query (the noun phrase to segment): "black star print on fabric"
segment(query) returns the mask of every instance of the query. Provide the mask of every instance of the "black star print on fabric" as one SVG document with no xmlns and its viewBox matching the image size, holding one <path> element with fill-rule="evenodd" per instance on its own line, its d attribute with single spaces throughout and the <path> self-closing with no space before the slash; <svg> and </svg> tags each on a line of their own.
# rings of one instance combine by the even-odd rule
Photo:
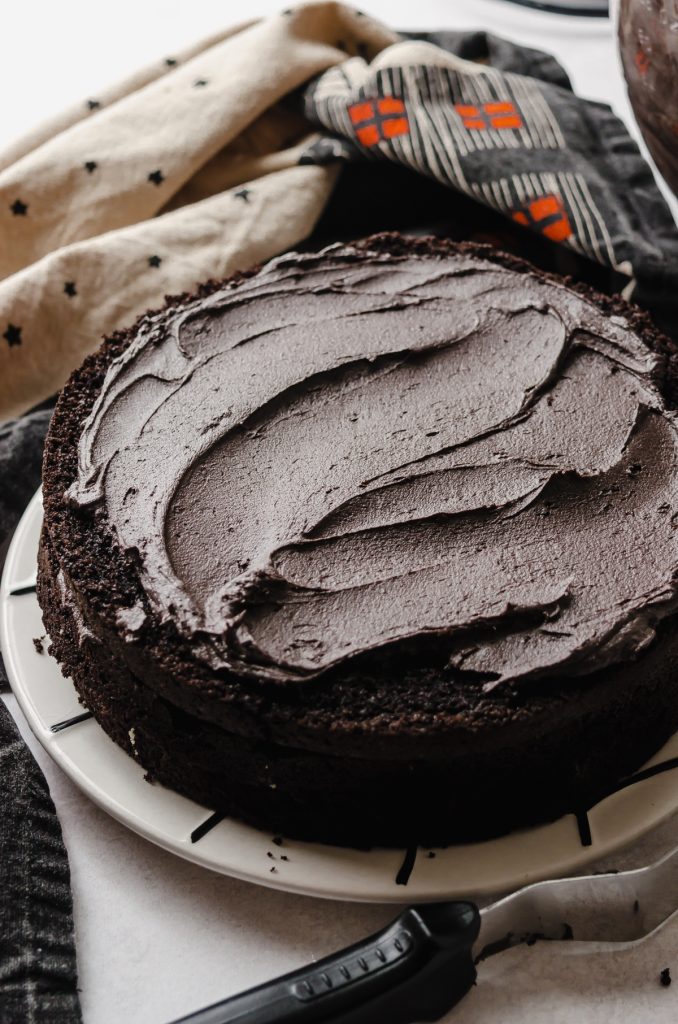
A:
<svg viewBox="0 0 678 1024">
<path fill-rule="evenodd" d="M 90 111 L 93 111 L 101 107 L 100 101 L 93 99 L 87 99 L 87 106 Z"/>
<path fill-rule="evenodd" d="M 7 327 L 7 328 L 3 334 L 3 338 L 7 341 L 9 347 L 17 346 L 22 343 L 21 332 L 21 327 L 15 325 L 10 322 Z"/>
<path fill-rule="evenodd" d="M 252 191 L 246 188 L 242 188 L 235 192 L 234 195 L 236 198 L 240 199 L 246 203 L 250 203 L 249 197 Z"/>
<path fill-rule="evenodd" d="M 167 67 L 173 67 L 177 65 L 177 61 L 175 58 L 169 57 L 165 59 L 165 63 Z"/>
<path fill-rule="evenodd" d="M 160 267 L 162 260 L 158 255 L 151 255 L 148 259 L 148 263 L 149 267 L 157 268 Z"/>
<path fill-rule="evenodd" d="M 69 298 L 77 295 L 76 284 L 72 281 L 66 281 L 64 285 L 63 291 Z"/>
<path fill-rule="evenodd" d="M 148 174 L 148 181 L 158 186 L 165 180 L 162 173 L 159 169 L 152 172 Z"/>
<path fill-rule="evenodd" d="M 11 204 L 10 209 L 14 216 L 25 216 L 28 209 L 28 205 L 23 202 L 19 199 L 17 199 Z"/>
<path fill-rule="evenodd" d="M 92 173 L 96 170 L 98 166 L 97 162 L 92 160 L 85 161 L 84 167 L 88 173 Z"/>
<path fill-rule="evenodd" d="M 204 79 L 198 79 L 194 81 L 193 86 L 196 87 L 203 87 L 207 85 L 208 84 L 208 80 Z"/>
</svg>

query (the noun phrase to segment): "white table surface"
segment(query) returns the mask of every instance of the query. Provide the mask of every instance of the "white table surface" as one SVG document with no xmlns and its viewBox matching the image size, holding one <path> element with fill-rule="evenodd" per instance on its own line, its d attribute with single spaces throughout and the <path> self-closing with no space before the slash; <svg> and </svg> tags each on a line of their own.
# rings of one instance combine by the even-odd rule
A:
<svg viewBox="0 0 678 1024">
<path fill-rule="evenodd" d="M 47 777 L 70 855 L 83 1013 L 87 1024 L 163 1024 L 189 1011 L 329 953 L 383 925 L 397 912 L 391 907 L 330 902 L 277 893 L 208 872 L 168 854 L 126 830 L 88 801 L 41 750 L 11 695 L 4 698 Z M 89 0 L 63 0 L 58 4 L 36 0 L 6 1 L 2 15 L 0 148 L 43 119 L 133 70 L 229 23 L 274 11 L 285 4 L 254 0 L 247 2 L 120 0 L 113 4 L 94 4 Z M 458 1024 L 545 1024 L 617 1024 L 674 1024 L 678 1016 L 678 921 L 677 917 L 647 941 L 623 952 L 590 954 L 583 944 L 542 944 L 510 951 L 482 965 L 479 985 L 447 1019 Z M 608 102 L 630 124 L 629 109 L 614 50 L 613 32 L 607 23 L 542 14 L 495 0 L 361 0 L 361 8 L 399 28 L 485 28 L 556 54 L 569 72 L 579 94 Z M 607 867 L 638 867 L 678 844 L 678 820 L 673 819 L 632 848 L 609 859 Z M 659 971 L 668 965 L 677 981 L 670 989 L 659 985 Z"/>
</svg>

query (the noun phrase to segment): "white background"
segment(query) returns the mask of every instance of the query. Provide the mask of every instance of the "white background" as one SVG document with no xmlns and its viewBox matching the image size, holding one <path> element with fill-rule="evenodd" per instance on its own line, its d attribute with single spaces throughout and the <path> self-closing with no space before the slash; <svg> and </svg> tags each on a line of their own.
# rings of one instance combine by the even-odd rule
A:
<svg viewBox="0 0 678 1024">
<path fill-rule="evenodd" d="M 33 742 L 11 696 L 6 699 L 46 773 L 60 817 L 71 862 L 83 1008 L 86 1024 L 159 1024 L 352 942 L 389 920 L 394 908 L 333 903 L 276 893 L 216 875 L 177 859 L 133 835 L 90 804 Z M 0 148 L 64 107 L 96 95 L 98 90 L 140 66 L 162 58 L 225 25 L 277 10 L 286 3 L 238 2 L 123 0 L 105 4 L 82 0 L 4 2 L 1 15 L 2 55 L 0 62 Z M 674 922 L 646 943 L 625 953 L 588 955 L 577 943 L 565 948 L 545 944 L 504 954 L 483 965 L 480 984 L 449 1019 L 460 1024 L 583 1022 L 589 1024 L 675 1022 L 678 1017 L 678 922 Z M 495 0 L 363 0 L 361 8 L 399 28 L 485 28 L 557 54 L 581 95 L 611 103 L 620 116 L 631 121 L 615 53 L 612 31 L 608 23 L 541 14 Z M 678 823 L 669 823 L 634 849 L 611 859 L 615 866 L 639 865 L 678 842 Z M 658 986 L 658 973 L 664 966 L 671 966 L 677 983 L 667 990 Z"/>
</svg>

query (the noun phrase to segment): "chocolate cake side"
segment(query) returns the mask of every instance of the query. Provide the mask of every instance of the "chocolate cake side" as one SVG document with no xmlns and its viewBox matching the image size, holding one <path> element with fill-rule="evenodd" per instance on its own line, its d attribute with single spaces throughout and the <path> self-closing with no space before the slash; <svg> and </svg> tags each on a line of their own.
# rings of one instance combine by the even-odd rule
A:
<svg viewBox="0 0 678 1024">
<path fill-rule="evenodd" d="M 77 443 L 111 362 L 135 339 L 137 327 L 113 337 L 73 375 L 59 400 L 48 440 L 44 465 L 45 525 L 41 544 L 38 592 L 53 652 L 104 729 L 148 770 L 150 776 L 210 806 L 272 831 L 350 845 L 421 843 L 438 844 L 491 835 L 588 805 L 655 751 L 678 726 L 678 678 L 673 668 L 678 636 L 674 615 L 663 618 L 654 641 L 634 659 L 581 676 L 505 683 L 486 693 L 483 677 L 463 676 L 445 666 L 437 645 L 373 652 L 333 668 L 311 684 L 268 682 L 209 667 L 171 621 L 162 621 L 144 593 L 134 552 L 122 552 L 111 539 L 101 507 L 77 508 L 64 497 L 77 474 Z M 594 296 L 597 307 L 628 322 L 652 350 L 662 354 L 657 373 L 668 404 L 674 405 L 674 358 L 669 345 L 640 312 L 620 300 Z M 532 268 L 487 249 L 388 237 L 362 243 L 376 251 L 441 256 L 465 251 L 514 270 L 536 273 Z M 137 606 L 144 610 L 137 621 L 126 613 Z M 170 300 L 179 309 L 194 297 Z M 204 296 L 223 287 L 221 283 L 206 286 Z"/>
</svg>

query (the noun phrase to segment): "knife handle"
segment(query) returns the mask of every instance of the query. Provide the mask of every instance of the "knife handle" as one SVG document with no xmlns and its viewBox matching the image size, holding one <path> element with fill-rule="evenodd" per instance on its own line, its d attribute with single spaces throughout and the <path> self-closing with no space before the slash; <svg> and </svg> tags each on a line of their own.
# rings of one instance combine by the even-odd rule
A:
<svg viewBox="0 0 678 1024">
<path fill-rule="evenodd" d="M 356 944 L 308 966 L 182 1018 L 173 1024 L 316 1024 L 323 1021 L 335 1024 L 413 1024 L 417 1021 L 436 1021 L 461 999 L 475 982 L 476 972 L 472 955 L 472 946 L 479 932 L 480 918 L 477 907 L 471 902 L 448 902 L 408 908 L 383 930 Z"/>
</svg>

